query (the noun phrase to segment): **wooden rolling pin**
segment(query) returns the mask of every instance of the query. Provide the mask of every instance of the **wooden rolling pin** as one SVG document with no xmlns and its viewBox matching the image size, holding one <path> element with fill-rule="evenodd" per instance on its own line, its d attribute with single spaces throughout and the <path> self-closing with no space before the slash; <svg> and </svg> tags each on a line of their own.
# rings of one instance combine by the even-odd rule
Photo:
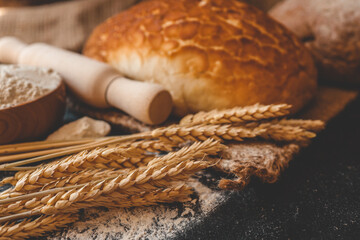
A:
<svg viewBox="0 0 360 240">
<path fill-rule="evenodd" d="M 70 89 L 81 99 L 90 105 L 100 108 L 115 107 L 148 124 L 159 124 L 166 120 L 170 113 L 172 108 L 172 99 L 170 94 L 161 85 L 130 80 L 122 76 L 112 67 L 104 63 L 91 59 L 79 54 L 41 43 L 27 45 L 15 38 L 11 37 L 5 37 L 0 39 L 0 62 L 4 63 L 28 65 L 51 68 L 61 74 Z"/>
</svg>

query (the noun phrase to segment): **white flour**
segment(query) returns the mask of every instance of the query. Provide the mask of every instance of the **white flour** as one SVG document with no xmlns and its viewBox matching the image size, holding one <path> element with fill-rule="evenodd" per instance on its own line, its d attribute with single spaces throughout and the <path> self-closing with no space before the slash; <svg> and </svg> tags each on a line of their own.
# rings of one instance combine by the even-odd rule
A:
<svg viewBox="0 0 360 240">
<path fill-rule="evenodd" d="M 61 81 L 61 77 L 56 73 L 49 69 L 26 66 L 6 65 L 0 65 L 0 109 L 8 108 L 16 105 L 34 100 L 46 94 L 57 87 Z"/>
<path fill-rule="evenodd" d="M 188 184 L 195 188 L 198 197 L 194 198 L 191 202 L 180 204 L 161 205 L 152 207 L 140 207 L 125 209 L 113 209 L 108 211 L 92 210 L 86 210 L 82 219 L 64 232 L 49 239 L 65 240 L 88 240 L 95 239 L 99 240 L 112 239 L 171 239 L 189 227 L 194 225 L 200 221 L 206 216 L 210 214 L 214 209 L 226 200 L 228 196 L 224 192 L 212 190 L 196 180 Z"/>
</svg>

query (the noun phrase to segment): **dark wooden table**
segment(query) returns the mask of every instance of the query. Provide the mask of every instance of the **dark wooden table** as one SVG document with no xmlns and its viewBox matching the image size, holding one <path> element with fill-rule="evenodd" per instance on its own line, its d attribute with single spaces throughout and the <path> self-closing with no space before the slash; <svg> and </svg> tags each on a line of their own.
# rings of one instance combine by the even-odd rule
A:
<svg viewBox="0 0 360 240">
<path fill-rule="evenodd" d="M 230 200 L 220 207 L 208 218 L 198 225 L 180 235 L 177 239 L 359 239 L 360 235 L 360 119 L 360 97 L 352 103 L 340 114 L 328 124 L 327 129 L 307 148 L 291 162 L 289 168 L 285 170 L 278 182 L 274 184 L 265 184 L 254 181 L 244 190 L 235 194 Z"/>
</svg>

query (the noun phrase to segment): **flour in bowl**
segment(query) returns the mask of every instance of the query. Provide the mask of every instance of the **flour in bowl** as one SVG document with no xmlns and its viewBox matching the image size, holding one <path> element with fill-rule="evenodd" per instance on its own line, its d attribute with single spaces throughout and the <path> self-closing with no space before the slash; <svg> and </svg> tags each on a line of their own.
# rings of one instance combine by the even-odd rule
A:
<svg viewBox="0 0 360 240">
<path fill-rule="evenodd" d="M 17 105 L 34 100 L 50 92 L 60 85 L 61 79 L 60 75 L 55 72 L 51 69 L 27 66 L 7 65 L 0 65 L 0 109 L 12 107 Z"/>
</svg>

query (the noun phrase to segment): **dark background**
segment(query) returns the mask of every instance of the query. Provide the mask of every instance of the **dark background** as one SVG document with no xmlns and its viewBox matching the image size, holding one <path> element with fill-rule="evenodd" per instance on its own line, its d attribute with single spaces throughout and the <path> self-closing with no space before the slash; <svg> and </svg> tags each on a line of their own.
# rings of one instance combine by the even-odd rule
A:
<svg viewBox="0 0 360 240">
<path fill-rule="evenodd" d="M 360 137 L 360 97 L 356 100 L 334 119 L 328 123 L 327 127 L 312 144 L 301 152 L 290 164 L 289 168 L 283 172 L 278 182 L 274 184 L 264 184 L 254 179 L 243 191 L 238 192 L 201 223 L 193 227 L 182 234 L 176 239 L 360 239 Z"/>
</svg>

